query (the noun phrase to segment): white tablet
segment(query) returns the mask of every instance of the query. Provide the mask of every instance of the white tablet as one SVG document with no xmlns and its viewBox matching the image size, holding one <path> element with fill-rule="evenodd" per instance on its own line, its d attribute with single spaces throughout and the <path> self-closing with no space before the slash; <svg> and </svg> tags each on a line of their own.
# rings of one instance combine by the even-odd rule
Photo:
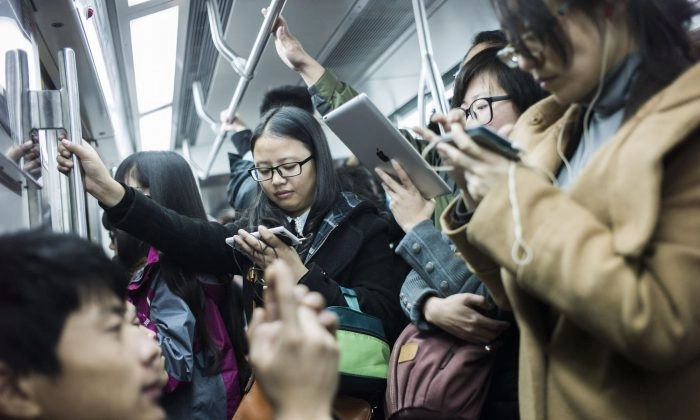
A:
<svg viewBox="0 0 700 420">
<path fill-rule="evenodd" d="M 391 166 L 390 159 L 395 159 L 402 165 L 413 181 L 417 188 L 426 199 L 452 192 L 447 184 L 430 166 L 392 124 L 376 107 L 363 92 L 323 117 L 328 126 L 355 155 L 363 165 L 371 169 L 378 167 L 395 176 L 395 172 Z"/>
</svg>

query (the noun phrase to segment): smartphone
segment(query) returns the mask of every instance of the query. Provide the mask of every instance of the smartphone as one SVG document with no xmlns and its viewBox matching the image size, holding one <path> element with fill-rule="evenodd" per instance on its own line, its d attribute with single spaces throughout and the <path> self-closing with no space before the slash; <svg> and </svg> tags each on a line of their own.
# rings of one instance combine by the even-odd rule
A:
<svg viewBox="0 0 700 420">
<path fill-rule="evenodd" d="M 271 233 L 272 233 L 284 243 L 289 246 L 297 245 L 302 242 L 305 238 L 300 238 L 296 236 L 283 226 L 280 226 L 269 229 Z M 232 236 L 225 240 L 229 246 L 234 247 L 235 244 Z M 259 232 L 256 231 L 251 233 L 254 237 L 259 238 L 260 236 Z"/>
<path fill-rule="evenodd" d="M 465 128 L 465 133 L 471 137 L 477 144 L 510 160 L 519 161 L 522 153 L 522 150 L 514 146 L 507 140 L 489 128 L 483 125 L 473 127 Z M 436 139 L 439 142 L 446 142 L 453 143 L 452 133 L 448 133 Z"/>
</svg>

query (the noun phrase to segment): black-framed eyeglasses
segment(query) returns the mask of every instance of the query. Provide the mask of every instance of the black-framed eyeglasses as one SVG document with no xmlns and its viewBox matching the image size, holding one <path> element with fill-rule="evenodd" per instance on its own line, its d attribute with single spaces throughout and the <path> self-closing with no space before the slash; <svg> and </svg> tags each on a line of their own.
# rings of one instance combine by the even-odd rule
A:
<svg viewBox="0 0 700 420">
<path fill-rule="evenodd" d="M 288 162 L 272 167 L 255 167 L 248 170 L 248 172 L 255 181 L 260 182 L 272 179 L 275 171 L 283 178 L 287 178 L 297 176 L 301 174 L 303 165 L 313 159 L 313 155 L 312 155 L 302 161 L 296 162 Z"/>
<path fill-rule="evenodd" d="M 498 59 L 510 68 L 518 68 L 520 61 L 520 57 L 525 57 L 533 60 L 539 65 L 543 60 L 543 55 L 546 45 L 541 35 L 534 31 L 530 30 L 518 36 L 516 40 L 512 41 L 497 53 Z M 567 0 L 564 4 L 559 7 L 549 23 L 549 29 L 557 23 L 557 18 L 564 16 L 568 11 L 575 0 Z"/>
<path fill-rule="evenodd" d="M 467 116 L 482 124 L 487 124 L 491 122 L 493 118 L 493 111 L 492 106 L 493 102 L 505 101 L 511 99 L 511 95 L 504 95 L 500 96 L 494 96 L 475 99 L 467 108 L 460 107 L 460 109 L 464 111 Z"/>
</svg>

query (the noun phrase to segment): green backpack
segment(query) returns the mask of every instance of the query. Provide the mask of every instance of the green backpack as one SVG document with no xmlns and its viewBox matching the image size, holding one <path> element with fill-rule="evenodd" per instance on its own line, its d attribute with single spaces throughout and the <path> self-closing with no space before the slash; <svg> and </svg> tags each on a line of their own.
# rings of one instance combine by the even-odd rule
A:
<svg viewBox="0 0 700 420">
<path fill-rule="evenodd" d="M 340 383 L 339 394 L 345 395 L 368 396 L 385 393 L 390 351 L 390 347 L 383 329 L 382 322 L 374 316 L 361 312 L 356 292 L 352 289 L 341 287 L 342 292 L 349 307 L 332 306 L 327 308 L 338 316 L 338 329 L 336 335 L 340 350 L 340 359 L 339 363 Z"/>
</svg>

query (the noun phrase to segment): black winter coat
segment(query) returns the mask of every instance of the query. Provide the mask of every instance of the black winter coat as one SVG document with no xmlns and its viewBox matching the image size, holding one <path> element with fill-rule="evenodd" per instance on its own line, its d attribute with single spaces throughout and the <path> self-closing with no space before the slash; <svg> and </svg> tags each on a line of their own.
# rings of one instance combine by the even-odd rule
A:
<svg viewBox="0 0 700 420">
<path fill-rule="evenodd" d="M 318 228 L 319 233 L 326 225 L 327 235 L 317 235 L 325 238 L 315 237 L 310 255 L 305 264 L 309 271 L 298 282 L 322 294 L 328 306 L 347 306 L 338 285 L 356 290 L 361 310 L 382 320 L 388 337 L 392 343 L 408 321 L 399 305 L 399 293 L 405 272 L 396 269 L 395 262 L 398 258 L 389 247 L 388 222 L 379 216 L 374 208 L 366 202 L 360 202 L 352 195 L 340 194 L 332 211 L 326 216 L 326 220 L 332 219 L 334 223 L 324 223 Z M 216 274 L 245 274 L 252 263 L 249 259 L 226 244 L 225 239 L 236 233 L 235 226 L 203 221 L 181 215 L 160 205 L 129 187 L 125 187 L 127 192 L 121 202 L 106 211 L 111 224 L 150 244 L 186 269 Z"/>
</svg>

